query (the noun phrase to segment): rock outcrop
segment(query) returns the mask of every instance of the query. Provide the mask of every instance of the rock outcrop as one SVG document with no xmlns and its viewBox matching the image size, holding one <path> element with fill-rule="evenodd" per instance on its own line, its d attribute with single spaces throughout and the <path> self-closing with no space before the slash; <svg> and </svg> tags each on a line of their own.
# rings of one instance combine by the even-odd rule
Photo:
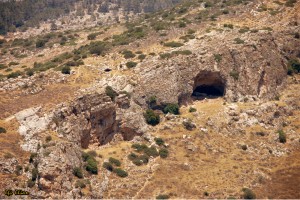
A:
<svg viewBox="0 0 300 200">
<path fill-rule="evenodd" d="M 94 93 L 80 96 L 68 105 L 60 105 L 54 113 L 53 122 L 53 129 L 57 131 L 60 137 L 65 137 L 69 141 L 79 145 L 83 148 L 87 148 L 91 143 L 95 143 L 99 145 L 104 144 L 111 140 L 117 129 L 116 116 L 116 109 L 114 104 L 108 96 L 104 94 L 98 93 Z"/>
<path fill-rule="evenodd" d="M 134 93 L 134 100 L 140 105 L 146 105 L 146 102 L 150 96 L 156 96 L 158 100 L 163 103 L 181 103 L 190 97 L 198 84 L 214 84 L 214 82 L 220 86 L 224 87 L 225 98 L 230 101 L 243 101 L 245 98 L 254 100 L 259 99 L 271 99 L 275 97 L 280 87 L 283 86 L 286 78 L 287 70 L 285 59 L 281 54 L 281 50 L 276 43 L 272 35 L 264 32 L 253 34 L 248 32 L 243 38 L 243 44 L 235 44 L 234 35 L 225 33 L 220 35 L 214 34 L 215 39 L 210 41 L 210 36 L 204 36 L 198 40 L 192 40 L 179 50 L 190 50 L 194 53 L 187 57 L 180 56 L 167 60 L 149 60 L 135 70 L 140 78 Z M 211 74 L 218 74 L 219 81 L 209 79 L 217 77 Z"/>
</svg>

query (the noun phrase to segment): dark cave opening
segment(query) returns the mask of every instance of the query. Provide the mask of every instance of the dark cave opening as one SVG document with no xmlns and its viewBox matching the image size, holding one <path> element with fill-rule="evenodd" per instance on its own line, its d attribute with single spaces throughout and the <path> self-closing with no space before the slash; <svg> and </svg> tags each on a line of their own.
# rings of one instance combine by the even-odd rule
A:
<svg viewBox="0 0 300 200">
<path fill-rule="evenodd" d="M 194 80 L 194 85 L 193 89 L 192 98 L 198 100 L 196 99 L 213 98 L 221 97 L 225 95 L 225 82 L 221 76 L 219 72 L 216 72 L 204 71 L 200 73 L 199 73 Z"/>
</svg>

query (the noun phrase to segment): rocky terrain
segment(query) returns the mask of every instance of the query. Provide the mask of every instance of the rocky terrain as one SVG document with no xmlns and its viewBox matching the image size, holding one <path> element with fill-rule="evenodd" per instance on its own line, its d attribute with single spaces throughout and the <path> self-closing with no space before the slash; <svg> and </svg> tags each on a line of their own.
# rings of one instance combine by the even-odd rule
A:
<svg viewBox="0 0 300 200">
<path fill-rule="evenodd" d="M 182 3 L 172 8 L 130 19 L 130 23 L 95 24 L 90 28 L 82 28 L 64 32 L 60 30 L 43 35 L 37 34 L 27 39 L 23 36 L 31 31 L 13 35 L 9 34 L 1 39 L 0 88 L 0 177 L 1 198 L 21 198 L 17 195 L 7 196 L 4 189 L 29 191 L 29 195 L 23 198 L 115 198 L 119 199 L 136 198 L 158 199 L 173 198 L 300 198 L 299 188 L 300 180 L 300 119 L 300 62 L 300 27 L 300 3 L 295 1 L 221 1 L 191 1 Z"/>
</svg>

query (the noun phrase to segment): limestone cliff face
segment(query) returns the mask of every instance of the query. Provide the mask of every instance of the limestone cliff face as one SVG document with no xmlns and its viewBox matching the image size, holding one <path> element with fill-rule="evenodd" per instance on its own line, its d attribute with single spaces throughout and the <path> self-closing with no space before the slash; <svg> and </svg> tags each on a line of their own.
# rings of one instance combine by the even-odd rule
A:
<svg viewBox="0 0 300 200">
<path fill-rule="evenodd" d="M 283 85 L 286 78 L 287 67 L 285 58 L 281 55 L 281 50 L 276 43 L 272 35 L 264 31 L 259 33 L 247 33 L 242 39 L 244 44 L 237 44 L 233 34 L 214 35 L 213 41 L 210 36 L 205 36 L 197 41 L 192 41 L 181 48 L 180 50 L 190 50 L 194 53 L 189 56 L 179 56 L 166 60 L 150 60 L 135 70 L 140 75 L 140 80 L 135 90 L 134 97 L 135 101 L 140 105 L 145 105 L 150 96 L 156 96 L 161 103 L 169 103 L 182 102 L 188 99 L 196 88 L 201 85 L 211 85 L 223 88 L 225 98 L 229 101 L 239 101 L 261 99 L 271 99 L 275 97 L 279 88 Z"/>
<path fill-rule="evenodd" d="M 89 144 L 94 143 L 103 144 L 110 140 L 113 136 L 116 131 L 116 110 L 114 104 L 109 97 L 104 94 L 96 93 L 88 94 L 77 98 L 73 102 L 68 105 L 62 105 L 54 112 L 53 123 L 53 127 L 61 136 L 66 137 L 69 141 L 79 145 L 83 148 L 87 148 Z"/>
</svg>

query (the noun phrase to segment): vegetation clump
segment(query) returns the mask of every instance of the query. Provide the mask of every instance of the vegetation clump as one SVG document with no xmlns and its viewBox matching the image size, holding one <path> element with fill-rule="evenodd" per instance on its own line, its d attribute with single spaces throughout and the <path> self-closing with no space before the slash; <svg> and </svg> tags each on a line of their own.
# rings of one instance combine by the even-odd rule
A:
<svg viewBox="0 0 300 200">
<path fill-rule="evenodd" d="M 127 61 L 126 66 L 129 68 L 133 68 L 137 66 L 137 63 L 132 61 L 128 62 Z"/>
<path fill-rule="evenodd" d="M 113 169 L 113 172 L 117 174 L 115 175 L 119 175 L 117 176 L 124 178 L 128 176 L 128 173 L 127 172 L 120 168 L 117 168 Z"/>
<path fill-rule="evenodd" d="M 113 170 L 114 169 L 112 164 L 108 162 L 104 162 L 103 164 L 103 168 L 107 169 L 107 170 L 112 172 Z"/>
<path fill-rule="evenodd" d="M 163 44 L 165 45 L 163 46 L 170 47 L 174 48 L 183 46 L 183 44 L 179 42 L 171 41 L 173 42 L 169 42 Z"/>
<path fill-rule="evenodd" d="M 6 133 L 7 132 L 5 128 L 1 127 L 0 128 L 0 135 L 2 133 Z"/>
<path fill-rule="evenodd" d="M 110 97 L 113 102 L 115 99 L 118 95 L 118 94 L 111 86 L 107 86 L 105 90 L 106 94 L 106 95 Z"/>
<path fill-rule="evenodd" d="M 73 170 L 73 175 L 79 178 L 83 178 L 83 174 L 81 168 L 79 167 L 75 167 Z"/>
<path fill-rule="evenodd" d="M 156 138 L 154 139 L 156 143 L 156 144 L 160 146 L 165 144 L 164 140 L 161 138 Z"/>
<path fill-rule="evenodd" d="M 198 110 L 196 108 L 190 107 L 189 110 L 190 113 L 196 112 Z"/>
<path fill-rule="evenodd" d="M 97 162 L 94 155 L 92 154 L 94 153 L 87 153 L 83 152 L 82 155 L 83 160 L 86 162 L 86 166 L 85 167 L 86 171 L 90 172 L 92 174 L 98 174 L 98 169 Z"/>
<path fill-rule="evenodd" d="M 243 188 L 243 190 L 242 190 L 244 194 L 243 193 L 243 198 L 246 199 L 256 199 L 256 195 L 255 194 L 251 189 L 247 188 Z"/>
<path fill-rule="evenodd" d="M 296 59 L 291 59 L 290 61 L 289 59 L 288 66 L 288 75 L 293 75 L 294 73 L 296 74 L 300 73 L 300 62 Z"/>
<path fill-rule="evenodd" d="M 239 38 L 235 38 L 234 40 L 236 43 L 237 44 L 244 44 L 245 43 L 244 40 L 243 40 Z"/>
<path fill-rule="evenodd" d="M 154 126 L 158 124 L 159 124 L 160 120 L 160 119 L 159 115 L 152 110 L 150 109 L 149 109 L 144 113 L 144 117 L 147 123 L 148 124 Z"/>
<path fill-rule="evenodd" d="M 179 105 L 177 104 L 167 104 L 167 106 L 163 109 L 165 110 L 163 110 L 165 114 L 170 113 L 175 115 L 179 115 Z"/>
<path fill-rule="evenodd" d="M 110 157 L 109 160 L 110 163 L 116 166 L 121 166 L 121 162 L 117 159 Z"/>
<path fill-rule="evenodd" d="M 64 66 L 61 71 L 63 74 L 70 74 L 71 68 L 68 66 Z"/>
<path fill-rule="evenodd" d="M 234 70 L 233 69 L 230 73 L 230 75 L 233 79 L 237 81 L 239 78 L 239 72 L 238 72 Z"/>
<path fill-rule="evenodd" d="M 133 52 L 128 50 L 124 50 L 122 53 L 125 59 L 134 58 L 136 56 Z"/>
<path fill-rule="evenodd" d="M 169 154 L 169 153 L 168 149 L 164 148 L 159 150 L 159 154 L 161 158 L 167 158 Z"/>
<path fill-rule="evenodd" d="M 278 132 L 279 142 L 282 143 L 286 143 L 286 135 L 283 130 L 279 130 Z"/>
<path fill-rule="evenodd" d="M 157 196 L 156 199 L 169 199 L 169 195 L 163 194 L 161 194 Z"/>
</svg>

